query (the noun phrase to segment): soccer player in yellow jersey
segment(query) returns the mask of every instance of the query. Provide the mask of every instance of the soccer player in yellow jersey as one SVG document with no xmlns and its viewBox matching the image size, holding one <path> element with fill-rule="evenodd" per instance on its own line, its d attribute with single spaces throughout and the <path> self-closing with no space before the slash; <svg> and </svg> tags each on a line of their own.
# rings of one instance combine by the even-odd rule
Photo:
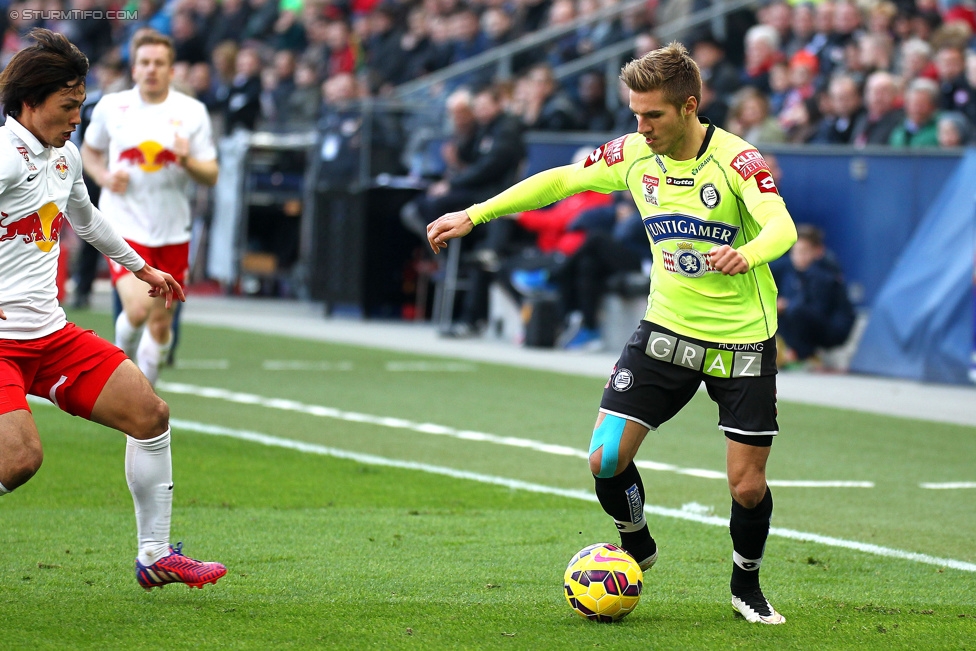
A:
<svg viewBox="0 0 976 651">
<path fill-rule="evenodd" d="M 693 397 L 702 382 L 719 409 L 719 426 L 726 438 L 728 483 L 732 498 L 730 529 L 733 547 L 731 588 L 733 609 L 749 621 L 780 625 L 786 619 L 769 604 L 760 587 L 759 576 L 773 505 L 764 470 L 776 433 L 776 288 L 767 263 L 785 253 L 796 240 L 796 230 L 763 157 L 751 144 L 698 118 L 701 91 L 700 70 L 682 45 L 675 42 L 624 65 L 620 79 L 629 87 L 630 108 L 637 118 L 637 132 L 622 136 L 595 150 L 585 161 L 536 174 L 483 203 L 441 217 L 428 226 L 428 240 L 435 253 L 446 247 L 448 240 L 468 234 L 474 226 L 497 217 L 539 207 L 584 190 L 631 192 L 644 223 L 653 255 L 650 293 L 645 317 L 623 351 L 606 386 L 591 440 L 589 461 L 599 502 L 616 523 L 623 547 L 647 570 L 656 562 L 659 554 L 644 517 L 645 491 L 633 458 L 648 432 L 670 419 Z"/>
</svg>

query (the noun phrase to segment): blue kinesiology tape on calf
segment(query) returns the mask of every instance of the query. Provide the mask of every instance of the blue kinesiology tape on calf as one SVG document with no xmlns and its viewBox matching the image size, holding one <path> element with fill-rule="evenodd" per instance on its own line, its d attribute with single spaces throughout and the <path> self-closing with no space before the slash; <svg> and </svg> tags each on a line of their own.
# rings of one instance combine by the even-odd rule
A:
<svg viewBox="0 0 976 651">
<path fill-rule="evenodd" d="M 596 476 L 603 478 L 613 477 L 617 468 L 620 441 L 627 421 L 623 418 L 606 413 L 604 419 L 594 430 L 592 437 L 589 451 L 590 455 L 602 447 L 602 455 L 600 472 Z"/>
</svg>

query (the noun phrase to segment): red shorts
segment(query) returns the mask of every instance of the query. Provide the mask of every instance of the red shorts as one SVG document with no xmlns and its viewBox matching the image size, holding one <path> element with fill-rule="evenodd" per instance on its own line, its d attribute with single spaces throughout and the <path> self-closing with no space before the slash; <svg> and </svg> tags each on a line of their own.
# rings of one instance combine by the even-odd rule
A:
<svg viewBox="0 0 976 651">
<path fill-rule="evenodd" d="M 185 285 L 186 278 L 189 270 L 189 242 L 178 244 L 166 245 L 158 247 L 149 247 L 127 240 L 125 241 L 145 260 L 147 264 L 159 270 L 170 274 L 181 286 Z M 131 272 L 111 259 L 108 259 L 112 283 L 116 284 L 119 278 Z"/>
<path fill-rule="evenodd" d="M 30 411 L 26 398 L 27 393 L 46 398 L 67 413 L 89 419 L 95 403 L 110 376 L 127 357 L 120 349 L 89 330 L 84 330 L 69 322 L 64 328 L 47 336 L 31 340 L 0 339 L 0 414 L 22 409 Z"/>
</svg>

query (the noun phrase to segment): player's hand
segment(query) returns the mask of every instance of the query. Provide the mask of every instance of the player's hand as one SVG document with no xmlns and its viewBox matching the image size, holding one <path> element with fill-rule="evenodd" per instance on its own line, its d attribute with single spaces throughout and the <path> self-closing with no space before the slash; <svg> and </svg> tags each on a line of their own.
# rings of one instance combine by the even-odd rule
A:
<svg viewBox="0 0 976 651">
<path fill-rule="evenodd" d="M 178 135 L 174 135 L 174 142 L 172 150 L 177 157 L 178 163 L 181 167 L 186 167 L 190 152 L 190 146 L 188 138 Z"/>
<path fill-rule="evenodd" d="M 168 310 L 172 305 L 174 296 L 182 302 L 185 302 L 185 294 L 182 288 L 171 275 L 146 265 L 141 269 L 134 273 L 136 277 L 150 285 L 149 296 L 154 298 L 160 296 L 165 296 L 165 306 Z"/>
<path fill-rule="evenodd" d="M 6 320 L 6 318 L 5 314 L 1 308 L 0 310 L 0 320 Z"/>
<path fill-rule="evenodd" d="M 711 266 L 716 270 L 726 275 L 733 275 L 745 273 L 749 270 L 748 262 L 738 251 L 727 245 L 714 247 L 707 253 Z"/>
<path fill-rule="evenodd" d="M 435 254 L 447 247 L 447 242 L 451 239 L 462 237 L 470 233 L 474 226 L 466 211 L 460 211 L 445 214 L 427 226 L 427 235 L 430 246 Z"/>
<path fill-rule="evenodd" d="M 127 189 L 129 181 L 129 173 L 125 170 L 117 170 L 108 174 L 104 187 L 114 193 L 119 194 L 124 194 Z"/>
</svg>

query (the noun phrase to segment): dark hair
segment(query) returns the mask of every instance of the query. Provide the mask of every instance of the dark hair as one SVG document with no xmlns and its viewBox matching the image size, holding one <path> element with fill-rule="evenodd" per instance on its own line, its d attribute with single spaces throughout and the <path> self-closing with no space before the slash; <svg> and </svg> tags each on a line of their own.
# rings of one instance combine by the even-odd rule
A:
<svg viewBox="0 0 976 651">
<path fill-rule="evenodd" d="M 0 75 L 0 102 L 5 116 L 18 117 L 24 106 L 37 107 L 53 94 L 62 90 L 84 85 L 89 67 L 88 58 L 63 35 L 41 28 L 34 28 L 26 35 L 36 43 L 17 52 Z"/>
</svg>

